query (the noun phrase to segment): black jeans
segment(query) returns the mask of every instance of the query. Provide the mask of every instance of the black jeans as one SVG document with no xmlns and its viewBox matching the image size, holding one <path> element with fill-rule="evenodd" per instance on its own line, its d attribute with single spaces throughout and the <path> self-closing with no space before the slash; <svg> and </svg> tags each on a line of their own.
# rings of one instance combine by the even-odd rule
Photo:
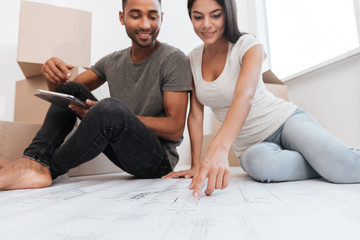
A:
<svg viewBox="0 0 360 240">
<path fill-rule="evenodd" d="M 160 177 L 166 174 L 172 170 L 164 147 L 159 140 L 155 132 L 149 129 L 118 99 L 109 98 L 100 101 L 89 110 L 75 131 L 65 143 L 64 140 L 72 130 L 76 122 L 77 114 L 70 109 L 51 104 L 45 119 L 43 125 L 35 137 L 32 142 L 24 152 L 24 156 L 34 160 L 49 168 L 53 179 L 65 173 L 70 169 L 78 166 L 94 158 L 102 152 L 116 165 L 125 171 L 140 178 L 151 178 Z M 87 99 L 97 100 L 84 85 L 76 82 L 71 82 L 59 87 L 58 92 L 70 94 L 84 101 Z"/>
</svg>

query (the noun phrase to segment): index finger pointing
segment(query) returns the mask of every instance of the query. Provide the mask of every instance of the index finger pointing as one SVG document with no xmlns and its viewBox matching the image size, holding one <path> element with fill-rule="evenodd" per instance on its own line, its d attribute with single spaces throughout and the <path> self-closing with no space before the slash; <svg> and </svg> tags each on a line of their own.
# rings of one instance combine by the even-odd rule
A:
<svg viewBox="0 0 360 240">
<path fill-rule="evenodd" d="M 204 169 L 201 169 L 196 179 L 194 179 L 194 185 L 192 189 L 193 189 L 193 195 L 196 199 L 200 194 L 200 192 L 202 188 L 208 173 L 206 169 L 202 168 Z"/>
</svg>

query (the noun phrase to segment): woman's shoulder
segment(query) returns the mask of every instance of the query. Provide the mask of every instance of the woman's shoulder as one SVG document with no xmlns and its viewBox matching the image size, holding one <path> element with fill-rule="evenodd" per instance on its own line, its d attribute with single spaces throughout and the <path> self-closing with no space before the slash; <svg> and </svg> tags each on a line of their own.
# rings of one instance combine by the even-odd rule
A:
<svg viewBox="0 0 360 240">
<path fill-rule="evenodd" d="M 233 44 L 231 52 L 232 58 L 237 59 L 241 62 L 240 63 L 242 62 L 242 58 L 249 49 L 256 45 L 262 45 L 261 41 L 260 41 L 252 34 L 243 34 L 238 40 L 237 42 Z"/>
<path fill-rule="evenodd" d="M 240 48 L 244 46 L 254 45 L 261 44 L 262 44 L 260 40 L 255 37 L 255 35 L 248 33 L 246 33 L 242 35 L 234 45 L 235 48 Z"/>
<path fill-rule="evenodd" d="M 188 57 L 191 59 L 196 58 L 198 56 L 202 56 L 204 45 L 205 44 L 202 44 L 196 47 L 188 53 Z"/>
</svg>

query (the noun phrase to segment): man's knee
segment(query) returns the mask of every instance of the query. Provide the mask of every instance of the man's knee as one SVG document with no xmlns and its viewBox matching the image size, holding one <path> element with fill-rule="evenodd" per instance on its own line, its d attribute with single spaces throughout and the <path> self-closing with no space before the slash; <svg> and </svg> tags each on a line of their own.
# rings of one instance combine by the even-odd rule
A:
<svg viewBox="0 0 360 240">
<path fill-rule="evenodd" d="M 83 84 L 78 82 L 72 81 L 69 82 L 58 87 L 57 92 L 71 94 L 74 92 L 80 92 L 84 89 L 87 89 Z"/>
<path fill-rule="evenodd" d="M 115 118 L 118 121 L 122 121 L 126 120 L 129 116 L 134 116 L 134 115 L 123 102 L 118 99 L 112 98 L 106 98 L 100 101 L 91 108 L 89 112 L 91 111 L 93 115 L 101 117 L 103 119 L 111 119 Z"/>
</svg>

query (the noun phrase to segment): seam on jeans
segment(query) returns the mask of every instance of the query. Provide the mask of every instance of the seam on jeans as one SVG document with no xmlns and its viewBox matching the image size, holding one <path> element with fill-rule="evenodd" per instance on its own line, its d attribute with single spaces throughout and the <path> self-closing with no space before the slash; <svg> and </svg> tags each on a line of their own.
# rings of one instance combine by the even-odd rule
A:
<svg viewBox="0 0 360 240">
<path fill-rule="evenodd" d="M 147 166 L 152 168 L 152 174 L 158 170 L 162 165 L 164 161 L 168 161 L 167 162 L 172 170 L 170 162 L 167 156 L 166 152 L 165 150 L 163 155 L 161 154 L 160 153 L 161 150 L 159 148 L 159 153 L 157 152 L 144 141 L 143 142 L 143 138 L 140 137 L 128 128 L 125 126 L 121 125 L 117 125 L 110 128 L 111 129 L 118 127 L 122 127 L 122 128 L 130 133 L 135 137 L 141 142 L 142 142 L 145 147 L 156 155 L 159 160 L 157 165 L 156 166 L 153 164 Z M 164 148 L 162 148 L 162 145 L 158 138 L 156 136 L 156 139 L 158 142 L 160 148 L 164 150 Z"/>
<path fill-rule="evenodd" d="M 54 138 L 46 144 L 46 151 L 45 153 L 50 149 L 48 148 L 53 148 L 57 149 L 54 146 L 54 141 L 58 138 L 62 131 L 59 131 L 57 135 L 54 137 L 56 138 Z M 41 156 L 45 154 L 42 152 L 42 149 L 40 153 Z M 64 121 L 65 122 L 69 120 L 69 117 Z M 62 145 L 61 143 L 59 147 Z M 51 161 L 47 161 L 45 162 L 49 162 Z M 33 160 L 37 161 L 36 159 Z M 69 134 L 71 132 L 70 130 Z M 51 156 L 52 159 L 52 156 L 54 153 Z M 47 167 L 51 168 L 48 166 L 47 166 Z M 40 161 L 39 163 L 41 163 Z M 50 165 L 49 163 L 48 165 Z M 76 120 L 75 121 L 76 123 Z"/>
<path fill-rule="evenodd" d="M 46 163 L 45 163 L 40 160 L 30 156 L 26 155 L 22 155 L 21 158 L 25 158 L 24 157 L 32 160 L 37 162 L 46 167 L 50 169 L 50 166 Z"/>
<path fill-rule="evenodd" d="M 76 160 L 78 161 L 74 161 L 70 166 L 69 169 L 73 168 L 73 165 L 76 165 L 84 156 L 88 154 L 89 150 L 92 149 L 92 145 L 93 146 L 96 141 L 97 143 L 98 138 L 103 136 L 102 135 L 100 132 L 100 134 L 96 136 L 94 141 L 93 142 L 81 156 Z"/>
</svg>

